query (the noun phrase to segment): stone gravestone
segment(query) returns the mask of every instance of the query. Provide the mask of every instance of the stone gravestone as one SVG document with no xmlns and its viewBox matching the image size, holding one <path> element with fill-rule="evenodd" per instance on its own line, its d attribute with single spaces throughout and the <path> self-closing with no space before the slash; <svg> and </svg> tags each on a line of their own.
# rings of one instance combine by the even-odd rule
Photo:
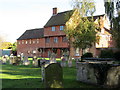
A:
<svg viewBox="0 0 120 90">
<path fill-rule="evenodd" d="M 12 59 L 12 63 L 13 65 L 17 65 L 17 57 L 15 55 Z"/>
<path fill-rule="evenodd" d="M 44 76 L 45 72 L 45 67 L 46 67 L 51 63 L 47 60 L 44 59 L 40 60 L 41 73 L 42 77 L 41 80 L 44 81 L 44 78 L 45 74 Z"/>
<path fill-rule="evenodd" d="M 24 56 L 23 65 L 27 65 L 25 66 L 30 65 L 30 61 L 29 61 L 27 56 Z"/>
<path fill-rule="evenodd" d="M 44 78 L 44 82 L 45 88 L 63 88 L 62 81 L 63 83 L 63 75 L 62 66 L 61 68 L 60 64 L 56 63 L 51 63 L 53 64 L 50 64 L 46 67 L 44 72 L 45 74 Z"/>
<path fill-rule="evenodd" d="M 38 62 L 37 57 L 33 57 L 33 65 L 34 67 L 38 67 Z"/>
<path fill-rule="evenodd" d="M 16 64 L 19 65 L 21 61 L 21 58 L 19 54 L 17 57 L 17 59 Z"/>
<path fill-rule="evenodd" d="M 68 67 L 72 67 L 72 58 L 69 58 L 68 61 Z"/>
<path fill-rule="evenodd" d="M 50 59 L 50 63 L 56 63 L 56 54 L 54 53 L 52 53 Z"/>
<path fill-rule="evenodd" d="M 107 87 L 109 87 L 120 88 L 120 65 L 115 65 L 117 66 L 113 66 L 106 72 L 108 72 L 107 76 L 106 83 L 105 83 Z"/>
<path fill-rule="evenodd" d="M 63 55 L 61 58 L 61 65 L 62 67 L 66 67 L 66 59 Z"/>
<path fill-rule="evenodd" d="M 12 53 L 10 56 L 9 64 L 13 64 L 13 57 L 14 57 Z"/>
<path fill-rule="evenodd" d="M 7 59 L 4 55 L 2 58 L 2 63 L 5 64 L 6 64 L 7 60 Z"/>
</svg>

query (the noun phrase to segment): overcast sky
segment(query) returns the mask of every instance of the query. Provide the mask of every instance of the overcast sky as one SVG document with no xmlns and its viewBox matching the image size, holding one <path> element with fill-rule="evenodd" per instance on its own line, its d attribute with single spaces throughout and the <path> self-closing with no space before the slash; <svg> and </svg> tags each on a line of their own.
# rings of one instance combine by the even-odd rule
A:
<svg viewBox="0 0 120 90">
<path fill-rule="evenodd" d="M 56 7 L 58 8 L 58 12 L 62 12 L 64 11 L 71 10 L 72 8 L 70 0 L 0 0 L 0 36 L 2 36 L 7 40 L 5 41 L 15 42 L 17 38 L 19 38 L 21 34 L 23 34 L 26 30 L 31 29 L 38 28 L 42 28 L 47 22 L 51 16 L 52 14 L 52 8 Z M 103 0 L 95 0 L 96 4 L 96 8 L 97 10 L 95 14 L 96 15 L 100 15 L 105 13 L 104 10 L 104 5 Z"/>
</svg>

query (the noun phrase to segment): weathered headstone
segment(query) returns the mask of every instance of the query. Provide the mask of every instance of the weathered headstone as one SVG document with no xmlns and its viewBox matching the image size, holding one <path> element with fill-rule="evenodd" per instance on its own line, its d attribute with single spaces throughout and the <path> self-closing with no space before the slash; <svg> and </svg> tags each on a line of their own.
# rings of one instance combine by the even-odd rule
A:
<svg viewBox="0 0 120 90">
<path fill-rule="evenodd" d="M 88 83 L 97 84 L 97 79 L 94 72 L 94 68 L 88 63 L 84 62 L 80 63 L 80 62 L 76 64 L 78 64 L 77 67 L 77 79 L 76 77 L 77 81 L 87 82 Z"/>
<path fill-rule="evenodd" d="M 108 72 L 106 81 L 106 85 L 109 87 L 119 87 L 120 89 L 120 65 L 116 66 L 114 66 L 109 69 Z"/>
<path fill-rule="evenodd" d="M 14 57 L 12 53 L 10 56 L 9 64 L 13 64 L 13 57 Z"/>
<path fill-rule="evenodd" d="M 16 65 L 17 61 L 17 57 L 15 56 L 14 55 L 12 62 L 13 65 Z"/>
<path fill-rule="evenodd" d="M 38 67 L 38 62 L 37 57 L 34 57 L 33 60 L 33 65 L 34 67 Z"/>
<path fill-rule="evenodd" d="M 61 58 L 61 65 L 62 67 L 66 67 L 66 59 L 63 55 Z"/>
<path fill-rule="evenodd" d="M 72 58 L 69 58 L 68 61 L 68 67 L 72 67 Z"/>
<path fill-rule="evenodd" d="M 2 63 L 5 64 L 6 64 L 7 60 L 7 59 L 4 55 L 2 58 Z"/>
<path fill-rule="evenodd" d="M 30 65 L 30 61 L 28 60 L 24 60 L 23 63 L 23 65 Z"/>
<path fill-rule="evenodd" d="M 16 65 L 19 65 L 21 61 L 21 58 L 19 54 L 17 57 Z"/>
<path fill-rule="evenodd" d="M 50 64 L 46 67 L 44 72 L 45 74 L 44 78 L 44 82 L 45 88 L 62 88 L 63 87 L 62 83 L 63 81 L 63 75 L 62 66 L 61 68 L 60 64 L 56 63 L 51 63 L 53 64 Z"/>
<path fill-rule="evenodd" d="M 56 54 L 54 53 L 52 53 L 50 59 L 50 63 L 56 63 Z"/>
</svg>

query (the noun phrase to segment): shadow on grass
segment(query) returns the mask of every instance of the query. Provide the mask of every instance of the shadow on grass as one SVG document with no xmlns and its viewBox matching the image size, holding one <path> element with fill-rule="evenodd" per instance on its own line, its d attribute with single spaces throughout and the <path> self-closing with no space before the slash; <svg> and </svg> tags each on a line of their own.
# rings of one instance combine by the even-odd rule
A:
<svg viewBox="0 0 120 90">
<path fill-rule="evenodd" d="M 2 78 L 1 77 L 0 79 L 2 79 L 2 84 L 2 88 L 42 88 L 43 84 L 42 86 L 41 77 L 41 69 L 39 68 L 35 68 L 31 66 L 22 66 L 24 65 L 18 66 L 11 65 L 5 64 L 7 65 L 1 65 L 2 67 L 1 74 Z"/>
<path fill-rule="evenodd" d="M 89 88 L 93 89 L 97 89 L 102 88 L 100 86 L 92 84 L 89 84 L 82 82 L 71 79 L 64 79 L 63 82 L 64 88 L 71 88 L 69 87 L 74 88 L 78 88 L 91 89 Z"/>
<path fill-rule="evenodd" d="M 7 65 L 2 65 L 2 70 L 1 71 L 3 75 L 6 75 L 6 78 L 8 76 L 9 78 L 9 74 L 11 76 L 12 75 L 16 75 L 29 76 L 40 77 L 41 75 L 41 69 L 40 68 L 36 68 L 28 66 L 21 66 Z M 4 78 L 5 76 L 2 77 Z"/>
<path fill-rule="evenodd" d="M 41 80 L 41 70 L 40 68 L 36 68 L 31 65 L 27 66 L 20 65 L 16 66 L 7 64 L 5 65 L 1 65 L 2 67 L 2 71 L 1 69 L 2 75 L 2 87 L 5 88 L 44 88 L 43 82 Z M 64 88 L 96 88 L 96 86 L 95 85 L 91 85 L 83 83 L 76 81 L 76 68 L 74 65 L 72 68 L 64 67 L 63 70 L 63 82 Z"/>
<path fill-rule="evenodd" d="M 42 83 L 41 78 L 32 78 L 26 79 L 28 78 L 24 79 L 2 79 L 2 88 L 43 88 L 43 81 Z"/>
</svg>

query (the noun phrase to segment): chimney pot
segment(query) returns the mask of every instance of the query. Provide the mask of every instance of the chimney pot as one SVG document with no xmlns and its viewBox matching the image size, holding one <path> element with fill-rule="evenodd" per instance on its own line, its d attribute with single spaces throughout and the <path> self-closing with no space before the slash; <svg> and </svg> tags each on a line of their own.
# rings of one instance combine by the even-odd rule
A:
<svg viewBox="0 0 120 90">
<path fill-rule="evenodd" d="M 56 15 L 57 13 L 57 7 L 53 8 L 53 15 Z"/>
</svg>

